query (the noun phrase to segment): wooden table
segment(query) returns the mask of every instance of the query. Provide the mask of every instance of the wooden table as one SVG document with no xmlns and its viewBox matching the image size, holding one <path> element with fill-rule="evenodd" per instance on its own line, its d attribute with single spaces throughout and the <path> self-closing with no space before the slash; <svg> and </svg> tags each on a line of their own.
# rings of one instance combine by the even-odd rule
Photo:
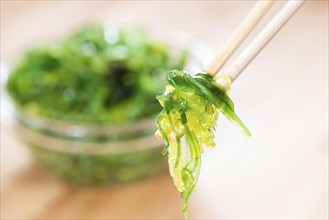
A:
<svg viewBox="0 0 329 220">
<path fill-rule="evenodd" d="M 202 171 L 197 189 L 191 198 L 190 209 L 190 217 L 201 219 L 328 219 L 328 1 L 309 1 L 301 9 L 273 40 L 254 62 L 248 67 L 232 88 L 231 96 L 236 103 L 236 110 L 254 134 L 250 140 L 245 138 L 222 117 L 219 122 L 217 140 L 218 146 L 214 149 L 205 149 Z M 160 175 L 134 183 L 98 188 L 75 186 L 66 183 L 35 163 L 26 149 L 3 123 L 1 129 L 1 219 L 179 219 L 183 217 L 181 213 L 182 202 L 168 175 Z M 182 2 L 152 1 L 148 2 L 88 1 L 1 1 L 1 60 L 11 63 L 26 49 L 38 44 L 60 38 L 68 34 L 72 29 L 87 21 L 138 21 L 142 23 L 160 23 L 180 29 L 199 38 L 217 51 L 253 5 L 254 1 L 186 1 Z M 282 5 L 282 1 L 274 7 Z"/>
</svg>

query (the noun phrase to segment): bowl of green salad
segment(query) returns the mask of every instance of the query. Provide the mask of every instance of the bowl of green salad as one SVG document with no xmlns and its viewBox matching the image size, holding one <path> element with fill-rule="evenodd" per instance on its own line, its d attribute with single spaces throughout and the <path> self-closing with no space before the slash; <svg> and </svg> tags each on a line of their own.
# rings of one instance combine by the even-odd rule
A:
<svg viewBox="0 0 329 220">
<path fill-rule="evenodd" d="M 149 28 L 127 28 L 110 25 L 96 24 L 89 24 L 77 29 L 74 33 L 62 40 L 33 48 L 26 52 L 11 69 L 6 84 L 6 90 L 14 107 L 14 127 L 16 135 L 27 145 L 34 156 L 39 162 L 63 178 L 79 184 L 104 184 L 130 181 L 157 174 L 167 169 L 167 160 L 162 153 L 164 145 L 153 136 L 156 129 L 155 117 L 162 109 L 155 97 L 162 93 L 167 83 L 167 73 L 173 69 L 182 69 L 201 70 L 212 55 L 207 46 L 190 36 L 170 30 L 155 31 Z"/>
</svg>

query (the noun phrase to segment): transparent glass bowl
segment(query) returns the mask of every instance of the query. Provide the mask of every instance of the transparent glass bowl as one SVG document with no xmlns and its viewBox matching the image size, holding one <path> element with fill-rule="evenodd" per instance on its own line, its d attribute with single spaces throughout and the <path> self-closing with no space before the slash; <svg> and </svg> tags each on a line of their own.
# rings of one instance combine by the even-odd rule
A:
<svg viewBox="0 0 329 220">
<path fill-rule="evenodd" d="M 123 182 L 135 180 L 144 177 L 160 173 L 167 169 L 167 158 L 162 155 L 163 143 L 157 140 L 153 135 L 156 130 L 155 121 L 155 116 L 128 123 L 116 125 L 88 125 L 74 124 L 30 115 L 16 107 L 13 110 L 14 120 L 11 124 L 17 137 L 26 143 L 36 159 L 59 175 L 73 182 L 84 184 L 102 184 Z M 213 55 L 212 51 L 204 44 L 189 35 L 176 31 L 165 29 L 153 32 L 156 37 L 161 38 L 171 46 L 173 56 L 177 51 L 186 50 L 190 53 L 186 69 L 192 72 L 201 71 Z M 10 107 L 10 102 L 6 102 L 1 111 L 6 113 L 11 112 Z M 3 120 L 9 119 L 10 115 L 2 115 Z M 3 99 L 8 100 L 7 96 Z"/>
<path fill-rule="evenodd" d="M 35 157 L 49 168 L 61 176 L 78 183 L 91 184 L 101 184 L 109 182 L 120 182 L 132 180 L 160 172 L 166 168 L 166 160 L 161 153 L 163 144 L 154 138 L 155 126 L 155 118 L 153 117 L 138 121 L 114 126 L 94 125 L 79 125 L 46 119 L 42 119 L 17 111 L 15 129 L 20 138 L 27 144 Z"/>
</svg>

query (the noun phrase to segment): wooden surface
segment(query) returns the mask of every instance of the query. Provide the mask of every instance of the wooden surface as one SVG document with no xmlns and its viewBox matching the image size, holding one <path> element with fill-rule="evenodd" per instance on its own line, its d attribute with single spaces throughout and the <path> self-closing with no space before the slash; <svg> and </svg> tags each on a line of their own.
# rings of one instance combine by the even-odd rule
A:
<svg viewBox="0 0 329 220">
<path fill-rule="evenodd" d="M 231 95 L 236 104 L 237 111 L 253 133 L 252 139 L 246 139 L 224 119 L 220 119 L 217 131 L 217 148 L 205 150 L 202 170 L 197 190 L 191 197 L 190 217 L 201 219 L 328 219 L 328 1 L 308 1 L 234 84 Z M 168 175 L 161 175 L 132 184 L 118 185 L 96 189 L 89 187 L 77 187 L 66 183 L 35 163 L 26 149 L 6 126 L 1 124 L 1 219 L 180 219 L 182 202 Z M 180 2 L 158 1 L 142 2 L 128 1 L 124 2 L 112 1 L 1 1 L 1 60 L 11 64 L 26 48 L 64 36 L 74 28 L 87 21 L 101 21 L 110 19 L 114 21 L 138 21 L 144 23 L 161 23 L 190 33 L 204 41 L 215 50 L 218 50 L 242 19 L 254 5 L 254 1 L 188 1 Z M 284 3 L 280 1 L 271 13 Z"/>
</svg>

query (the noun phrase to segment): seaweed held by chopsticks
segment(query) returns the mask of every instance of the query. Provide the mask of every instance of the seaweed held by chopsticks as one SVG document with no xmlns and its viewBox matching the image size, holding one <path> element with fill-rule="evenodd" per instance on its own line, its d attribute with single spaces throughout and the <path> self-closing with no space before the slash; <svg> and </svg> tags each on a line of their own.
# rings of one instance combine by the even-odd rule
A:
<svg viewBox="0 0 329 220">
<path fill-rule="evenodd" d="M 204 73 L 200 73 L 193 76 L 184 71 L 173 70 L 169 73 L 168 78 L 169 85 L 163 95 L 157 97 L 163 109 L 157 119 L 157 126 L 166 145 L 163 153 L 168 155 L 169 169 L 174 182 L 184 201 L 183 212 L 187 220 L 187 210 L 189 197 L 195 188 L 199 176 L 201 164 L 201 155 L 203 151 L 203 146 L 211 147 L 215 146 L 214 138 L 215 126 L 218 116 L 218 112 L 220 112 L 233 123 L 237 125 L 246 136 L 251 136 L 250 132 L 235 113 L 233 103 L 224 90 L 217 85 L 210 75 Z"/>
</svg>

